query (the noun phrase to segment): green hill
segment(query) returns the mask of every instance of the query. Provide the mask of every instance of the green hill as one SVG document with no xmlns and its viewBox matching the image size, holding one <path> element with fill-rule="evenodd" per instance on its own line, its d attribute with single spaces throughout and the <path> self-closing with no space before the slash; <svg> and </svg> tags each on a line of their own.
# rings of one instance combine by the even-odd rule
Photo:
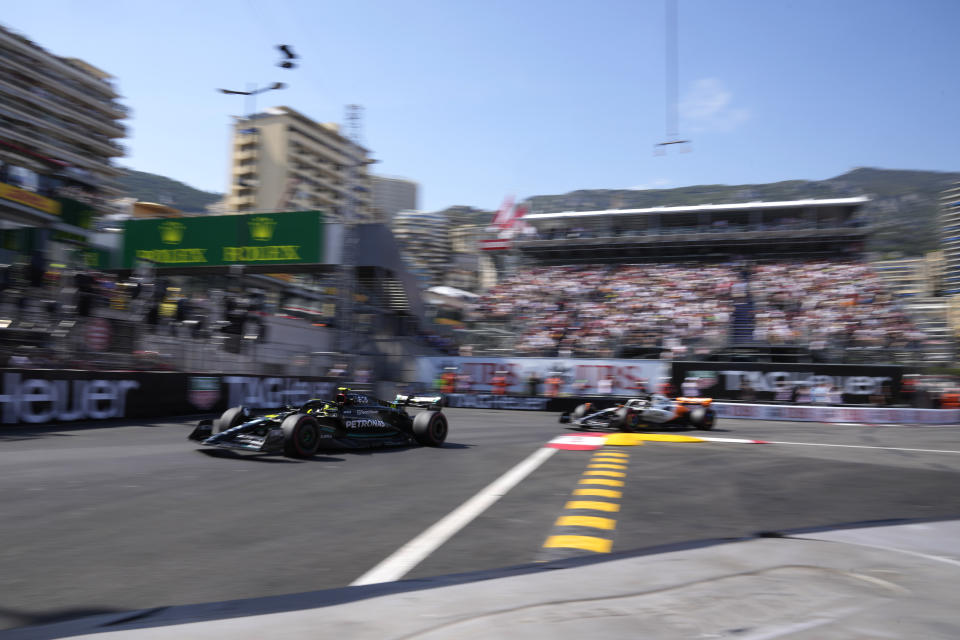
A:
<svg viewBox="0 0 960 640">
<path fill-rule="evenodd" d="M 749 201 L 767 201 L 868 195 L 872 200 L 865 208 L 877 225 L 877 231 L 868 241 L 868 250 L 886 254 L 918 255 L 939 248 L 938 205 L 940 194 L 948 185 L 960 181 L 960 173 L 858 168 L 839 176 L 821 181 L 794 180 L 764 184 L 732 185 L 704 185 L 658 190 L 580 190 L 562 195 L 533 196 L 527 200 L 532 212 L 584 211 L 617 208 L 637 208 L 731 203 Z"/>
<path fill-rule="evenodd" d="M 134 197 L 141 201 L 161 203 L 166 204 L 186 212 L 205 212 L 205 207 L 219 200 L 223 194 L 201 191 L 181 182 L 159 175 L 125 168 L 125 174 L 117 179 L 128 197 Z"/>
</svg>

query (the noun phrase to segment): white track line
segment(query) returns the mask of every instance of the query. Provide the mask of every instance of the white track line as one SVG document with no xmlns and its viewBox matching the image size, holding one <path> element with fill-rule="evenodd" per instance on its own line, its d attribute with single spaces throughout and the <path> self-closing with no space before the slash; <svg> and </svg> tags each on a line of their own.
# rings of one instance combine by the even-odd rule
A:
<svg viewBox="0 0 960 640">
<path fill-rule="evenodd" d="M 764 441 L 769 444 L 812 446 L 848 448 L 869 449 L 913 452 L 934 453 L 960 454 L 959 450 L 941 450 L 879 446 L 857 445 L 817 443 L 794 442 L 780 441 Z"/>
<path fill-rule="evenodd" d="M 498 500 L 560 449 L 541 447 L 521 462 L 446 516 L 410 541 L 384 560 L 351 583 L 350 586 L 373 584 L 399 580 L 454 535 Z"/>
<path fill-rule="evenodd" d="M 700 436 L 693 436 L 694 437 L 705 441 L 714 442 L 746 443 L 759 444 L 767 444 L 771 442 L 766 440 L 746 439 L 717 437 Z"/>
</svg>

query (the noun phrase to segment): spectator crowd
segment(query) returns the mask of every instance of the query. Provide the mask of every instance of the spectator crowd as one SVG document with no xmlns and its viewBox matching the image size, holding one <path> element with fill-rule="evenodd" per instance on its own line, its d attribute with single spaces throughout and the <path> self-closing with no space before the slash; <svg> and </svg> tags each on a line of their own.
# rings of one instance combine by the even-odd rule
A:
<svg viewBox="0 0 960 640">
<path fill-rule="evenodd" d="M 502 324 L 515 335 L 514 354 L 549 357 L 631 357 L 645 350 L 666 358 L 699 357 L 728 344 L 734 331 L 746 332 L 746 343 L 808 346 L 813 352 L 839 348 L 917 348 L 923 346 L 926 336 L 905 315 L 878 276 L 867 264 L 847 261 L 808 260 L 772 263 L 700 265 L 681 264 L 558 266 L 526 269 L 496 286 L 480 299 L 473 315 L 475 321 Z"/>
</svg>

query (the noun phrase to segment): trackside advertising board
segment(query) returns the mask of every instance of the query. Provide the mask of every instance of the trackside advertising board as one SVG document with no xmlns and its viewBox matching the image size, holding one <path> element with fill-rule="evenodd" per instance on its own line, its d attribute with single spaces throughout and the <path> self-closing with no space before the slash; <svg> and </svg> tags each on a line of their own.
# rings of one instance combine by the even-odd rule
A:
<svg viewBox="0 0 960 640">
<path fill-rule="evenodd" d="M 672 363 L 672 383 L 678 392 L 682 390 L 684 381 L 695 379 L 700 395 L 720 399 L 770 401 L 781 400 L 784 393 L 796 391 L 808 394 L 815 385 L 835 386 L 842 395 L 843 403 L 860 404 L 870 402 L 870 398 L 886 391 L 891 402 L 898 402 L 904 368 L 896 365 L 849 365 L 806 363 L 797 364 L 722 362 L 689 362 L 677 361 Z"/>
<path fill-rule="evenodd" d="M 960 410 L 866 407 L 794 406 L 713 402 L 712 405 L 720 418 L 835 423 L 960 425 Z"/>
<path fill-rule="evenodd" d="M 290 264 L 315 264 L 324 262 L 323 248 L 324 214 L 318 210 L 277 213 L 187 217 L 125 221 L 122 268 L 133 269 L 139 260 L 149 260 L 158 267 L 195 267 L 200 266 Z"/>
<path fill-rule="evenodd" d="M 539 380 L 539 394 L 544 392 L 547 379 L 555 375 L 560 379 L 559 394 L 578 395 L 601 393 L 624 395 L 635 393 L 643 386 L 649 391 L 653 391 L 660 378 L 669 375 L 669 363 L 658 360 L 544 358 L 450 357 L 423 357 L 417 359 L 417 381 L 427 388 L 432 388 L 445 370 L 455 369 L 458 374 L 468 376 L 461 384 L 469 384 L 469 392 L 491 392 L 497 372 L 505 372 L 507 394 L 528 395 L 531 375 Z"/>
<path fill-rule="evenodd" d="M 156 418 L 205 413 L 219 413 L 232 406 L 244 405 L 254 409 L 272 408 L 301 404 L 311 398 L 332 398 L 336 382 L 330 379 L 316 377 L 302 378 L 161 372 L 0 369 L 0 425 L 37 424 L 118 418 Z"/>
</svg>

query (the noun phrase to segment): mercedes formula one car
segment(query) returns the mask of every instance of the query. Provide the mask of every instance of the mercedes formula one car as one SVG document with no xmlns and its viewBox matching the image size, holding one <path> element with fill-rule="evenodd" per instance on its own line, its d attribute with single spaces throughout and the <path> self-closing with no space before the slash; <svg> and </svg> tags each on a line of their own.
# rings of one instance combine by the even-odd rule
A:
<svg viewBox="0 0 960 640">
<path fill-rule="evenodd" d="M 188 437 L 206 446 L 269 453 L 279 453 L 291 457 L 310 457 L 320 449 L 355 449 L 414 444 L 438 447 L 445 441 L 448 429 L 447 420 L 441 409 L 442 396 L 397 396 L 393 402 L 383 401 L 364 394 L 341 388 L 334 400 L 311 400 L 298 407 L 285 407 L 273 413 L 255 417 L 246 406 L 227 409 L 217 420 L 203 419 Z M 407 411 L 408 407 L 419 407 L 427 409 L 413 415 Z"/>
<path fill-rule="evenodd" d="M 611 429 L 632 432 L 642 429 L 671 428 L 694 428 L 707 431 L 714 427 L 716 420 L 716 412 L 710 406 L 712 398 L 688 398 L 682 397 L 672 400 L 663 395 L 654 394 L 649 396 L 630 399 L 624 404 L 601 409 L 592 403 L 581 404 L 572 411 L 561 414 L 560 423 L 570 423 L 584 429 Z"/>
</svg>

